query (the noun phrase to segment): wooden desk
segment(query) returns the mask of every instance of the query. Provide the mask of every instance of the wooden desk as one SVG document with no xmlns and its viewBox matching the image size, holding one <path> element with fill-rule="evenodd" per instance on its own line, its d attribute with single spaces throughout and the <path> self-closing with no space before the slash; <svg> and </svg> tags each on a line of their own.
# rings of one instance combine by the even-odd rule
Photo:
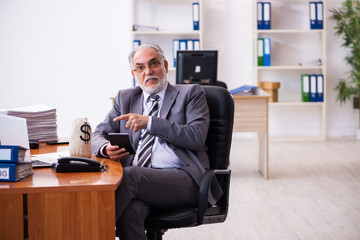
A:
<svg viewBox="0 0 360 240">
<path fill-rule="evenodd" d="M 269 178 L 268 146 L 268 103 L 270 96 L 269 94 L 261 90 L 260 95 L 242 96 L 233 96 L 235 105 L 234 119 L 234 123 L 233 132 L 257 132 L 259 140 L 259 170 L 263 176 L 267 179 Z"/>
<path fill-rule="evenodd" d="M 108 239 L 115 240 L 115 191 L 121 182 L 122 178 L 122 165 L 118 162 L 92 156 L 101 163 L 109 166 L 109 171 L 105 172 L 73 173 L 58 173 L 48 168 L 38 169 L 34 169 L 34 174 L 17 182 L 0 182 L 0 240 L 17 239 L 23 239 L 28 234 L 28 240 L 61 240 L 66 239 L 73 240 L 84 239 L 101 240 Z M 31 150 L 31 154 L 38 154 L 59 151 L 64 151 L 68 150 L 68 146 L 53 146 L 41 144 L 39 150 Z M 29 221 L 23 219 L 27 215 Z"/>
</svg>

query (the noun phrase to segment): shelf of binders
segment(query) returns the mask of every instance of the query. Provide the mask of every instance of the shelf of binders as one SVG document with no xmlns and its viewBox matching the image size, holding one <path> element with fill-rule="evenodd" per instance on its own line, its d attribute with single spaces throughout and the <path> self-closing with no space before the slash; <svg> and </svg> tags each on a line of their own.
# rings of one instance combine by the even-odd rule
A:
<svg viewBox="0 0 360 240">
<path fill-rule="evenodd" d="M 270 102 L 269 105 L 272 106 L 300 106 L 298 107 L 304 106 L 308 107 L 309 106 L 316 106 L 321 107 L 325 104 L 322 102 L 311 102 L 293 101 L 281 101 L 279 102 Z"/>
<path fill-rule="evenodd" d="M 132 46 L 134 47 L 144 43 L 151 43 L 160 45 L 164 52 L 166 58 L 169 64 L 169 71 L 168 80 L 175 85 L 176 60 L 176 49 L 181 50 L 191 50 L 202 49 L 204 24 L 202 19 L 203 13 L 203 0 L 174 0 L 170 1 L 166 0 L 131 0 L 132 23 L 133 27 L 131 31 L 132 40 L 133 42 Z M 174 42 L 178 40 L 186 41 L 185 48 L 183 44 L 176 46 Z"/>
<path fill-rule="evenodd" d="M 269 30 L 256 30 L 257 33 L 263 33 L 267 34 L 276 33 L 322 33 L 325 31 L 321 29 L 317 30 L 311 29 L 271 29 Z"/>
<path fill-rule="evenodd" d="M 286 106 L 299 107 L 303 106 L 304 107 L 312 106 L 316 106 L 323 107 L 324 106 L 324 102 L 311 102 L 293 101 L 279 101 L 277 102 L 270 102 L 269 105 L 272 106 Z"/>
<path fill-rule="evenodd" d="M 254 0 L 255 5 L 254 12 L 254 26 L 260 31 L 272 31 L 275 29 L 305 29 L 303 30 L 310 29 L 314 31 L 325 29 L 324 25 L 326 18 L 324 9 L 326 9 L 325 0 Z"/>
<path fill-rule="evenodd" d="M 260 70 L 323 70 L 324 68 L 324 66 L 307 66 L 289 65 L 290 66 L 280 65 L 282 66 L 278 65 L 280 66 L 257 66 L 257 69 Z"/>
<path fill-rule="evenodd" d="M 201 35 L 201 31 L 200 30 L 186 31 L 177 31 L 165 30 L 162 30 L 158 31 L 132 31 L 132 34 L 137 35 L 196 35 L 200 36 Z"/>
<path fill-rule="evenodd" d="M 203 25 L 202 16 L 203 0 L 175 0 L 171 1 L 165 0 L 133 0 L 131 5 L 133 14 L 132 19 L 133 28 L 131 32 L 134 40 L 137 39 L 141 40 L 141 38 L 146 36 L 157 37 L 160 39 L 164 37 L 171 37 L 175 39 L 182 38 L 189 38 L 202 40 L 202 33 Z M 172 41 L 167 44 L 172 44 Z"/>
<path fill-rule="evenodd" d="M 288 111 L 292 111 L 294 115 L 301 113 L 297 118 L 299 119 L 304 116 L 308 116 L 302 127 L 308 129 L 315 127 L 313 131 L 314 135 L 311 139 L 325 139 L 326 119 L 326 29 L 326 4 L 325 0 L 321 1 L 313 0 L 308 1 L 300 0 L 268 0 L 260 1 L 254 0 L 253 36 L 254 50 L 254 84 L 261 82 L 279 82 L 281 87 L 278 90 L 279 101 L 269 103 L 272 109 L 271 113 L 279 120 L 273 125 L 280 129 L 283 125 L 285 130 L 299 127 L 291 125 L 292 119 L 288 115 Z M 311 99 L 304 99 L 303 79 L 303 75 L 314 76 L 321 76 L 322 80 L 319 89 L 316 84 L 316 93 L 322 96 L 314 99 L 312 86 L 310 82 L 308 86 Z M 317 123 L 313 125 L 306 125 L 310 122 Z"/>
</svg>

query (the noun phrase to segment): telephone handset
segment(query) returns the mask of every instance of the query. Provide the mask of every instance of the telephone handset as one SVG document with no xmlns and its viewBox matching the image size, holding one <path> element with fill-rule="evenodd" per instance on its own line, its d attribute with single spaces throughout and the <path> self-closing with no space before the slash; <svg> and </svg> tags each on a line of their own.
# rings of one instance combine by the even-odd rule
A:
<svg viewBox="0 0 360 240">
<path fill-rule="evenodd" d="M 59 159 L 58 157 L 58 162 L 53 164 L 52 169 L 53 169 L 57 172 L 92 172 L 105 171 L 109 170 L 107 165 L 102 165 L 97 161 L 88 158 L 76 157 L 60 157 Z"/>
</svg>

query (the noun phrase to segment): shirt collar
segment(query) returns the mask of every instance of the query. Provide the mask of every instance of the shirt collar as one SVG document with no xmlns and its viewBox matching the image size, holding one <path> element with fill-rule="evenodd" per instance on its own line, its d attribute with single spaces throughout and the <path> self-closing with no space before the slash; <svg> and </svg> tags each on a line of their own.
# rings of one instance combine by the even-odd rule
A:
<svg viewBox="0 0 360 240">
<path fill-rule="evenodd" d="M 163 99 L 168 85 L 168 83 L 167 81 L 165 85 L 160 92 L 156 93 L 159 97 L 159 101 Z M 146 91 L 143 91 L 144 97 L 144 102 L 146 103 L 150 95 L 151 94 L 144 92 Z"/>
</svg>

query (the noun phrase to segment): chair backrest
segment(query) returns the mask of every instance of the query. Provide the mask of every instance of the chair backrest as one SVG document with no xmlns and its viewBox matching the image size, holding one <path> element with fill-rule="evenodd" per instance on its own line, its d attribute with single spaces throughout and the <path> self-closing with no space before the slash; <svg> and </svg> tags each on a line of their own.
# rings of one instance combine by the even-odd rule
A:
<svg viewBox="0 0 360 240">
<path fill-rule="evenodd" d="M 216 83 L 216 86 L 219 86 L 224 88 L 227 89 L 227 84 L 224 82 L 218 80 Z"/>
<path fill-rule="evenodd" d="M 232 97 L 228 91 L 224 88 L 216 86 L 209 86 L 201 85 L 205 91 L 207 100 L 210 112 L 210 124 L 206 142 L 208 149 L 208 153 L 210 164 L 211 169 L 226 169 L 229 164 L 229 157 L 231 145 L 233 127 L 234 115 L 234 102 Z"/>
</svg>

